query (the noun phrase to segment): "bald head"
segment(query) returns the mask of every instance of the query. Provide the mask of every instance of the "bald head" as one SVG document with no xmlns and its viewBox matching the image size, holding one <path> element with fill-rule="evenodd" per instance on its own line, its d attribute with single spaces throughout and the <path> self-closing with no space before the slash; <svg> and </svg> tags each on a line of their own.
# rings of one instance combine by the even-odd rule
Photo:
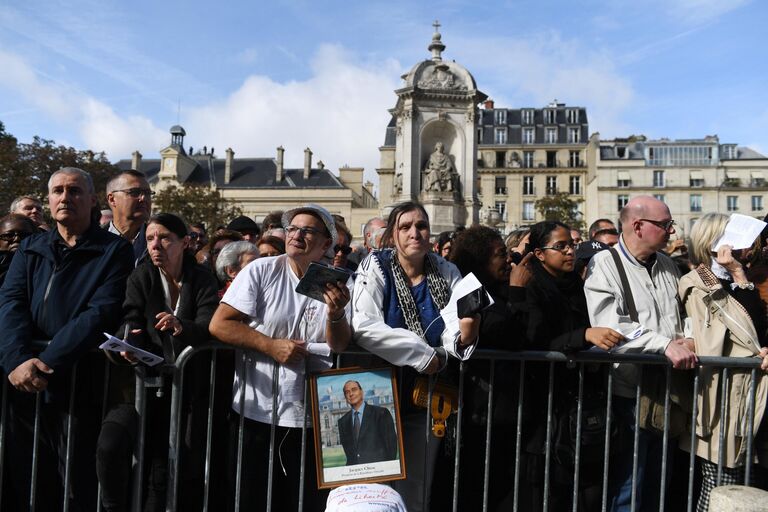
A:
<svg viewBox="0 0 768 512">
<path fill-rule="evenodd" d="M 631 224 L 636 220 L 645 218 L 658 219 L 660 215 L 664 215 L 669 216 L 669 210 L 666 204 L 659 200 L 651 196 L 639 196 L 630 200 L 622 209 L 620 213 L 620 221 L 622 225 L 628 227 L 631 231 Z"/>
<path fill-rule="evenodd" d="M 627 247 L 634 256 L 641 261 L 646 261 L 649 256 L 665 247 L 671 234 L 675 232 L 670 212 L 666 204 L 650 196 L 640 196 L 630 200 L 620 213 L 620 218 L 622 226 L 622 235 Z"/>
</svg>

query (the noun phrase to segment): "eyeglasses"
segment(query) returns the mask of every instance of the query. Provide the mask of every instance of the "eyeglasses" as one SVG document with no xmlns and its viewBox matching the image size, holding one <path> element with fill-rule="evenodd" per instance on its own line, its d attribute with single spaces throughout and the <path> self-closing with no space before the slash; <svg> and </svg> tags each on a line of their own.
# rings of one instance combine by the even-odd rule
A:
<svg viewBox="0 0 768 512">
<path fill-rule="evenodd" d="M 560 242 L 556 243 L 552 246 L 541 247 L 540 250 L 554 250 L 560 252 L 564 254 L 566 253 L 568 249 L 575 250 L 576 244 L 572 241 L 570 242 Z"/>
<path fill-rule="evenodd" d="M 131 188 L 127 189 L 116 190 L 112 192 L 121 192 L 126 194 L 132 198 L 139 198 L 141 195 L 145 198 L 154 196 L 155 192 L 150 189 L 140 188 Z"/>
<path fill-rule="evenodd" d="M 347 246 L 336 244 L 333 249 L 334 253 L 342 252 L 344 255 L 348 255 L 352 252 L 352 248 L 349 246 Z"/>
<path fill-rule="evenodd" d="M 10 231 L 5 233 L 0 234 L 0 240 L 7 242 L 11 242 L 15 240 L 19 240 L 20 241 L 34 234 L 30 232 L 14 231 Z"/>
<path fill-rule="evenodd" d="M 284 229 L 288 236 L 297 236 L 300 232 L 302 237 L 312 238 L 319 235 L 326 235 L 323 231 L 313 228 L 309 227 L 301 227 L 290 225 Z"/>
<path fill-rule="evenodd" d="M 664 230 L 664 231 L 668 231 L 674 227 L 675 223 L 673 219 L 666 221 L 660 221 L 642 218 L 638 221 L 643 221 L 648 222 Z"/>
</svg>

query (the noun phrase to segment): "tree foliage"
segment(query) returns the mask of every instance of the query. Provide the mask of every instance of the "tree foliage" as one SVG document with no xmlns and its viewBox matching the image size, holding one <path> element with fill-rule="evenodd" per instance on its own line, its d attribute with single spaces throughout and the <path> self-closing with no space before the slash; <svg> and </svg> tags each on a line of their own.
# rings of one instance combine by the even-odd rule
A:
<svg viewBox="0 0 768 512">
<path fill-rule="evenodd" d="M 109 162 L 104 153 L 95 153 L 89 150 L 80 150 L 62 145 L 57 145 L 54 141 L 35 136 L 31 143 L 19 143 L 15 137 L 5 131 L 4 125 L 0 121 L 0 210 L 6 211 L 14 198 L 23 195 L 38 196 L 45 204 L 47 195 L 47 183 L 52 173 L 61 168 L 69 166 L 80 168 L 91 173 L 100 204 L 105 206 L 105 186 L 110 177 L 119 172 L 118 168 Z"/>
<path fill-rule="evenodd" d="M 535 207 L 546 220 L 556 220 L 564 223 L 572 228 L 581 230 L 585 228 L 582 214 L 579 210 L 579 206 L 584 200 L 571 198 L 569 194 L 564 192 L 559 192 L 554 194 L 545 196 L 535 202 Z"/>
<path fill-rule="evenodd" d="M 181 187 L 171 185 L 156 194 L 153 200 L 153 210 L 159 212 L 165 212 L 177 214 L 189 223 L 203 222 L 211 230 L 220 225 L 227 225 L 233 218 L 242 215 L 242 210 L 232 202 L 222 197 L 220 192 L 204 186 L 194 185 L 188 185 Z"/>
</svg>

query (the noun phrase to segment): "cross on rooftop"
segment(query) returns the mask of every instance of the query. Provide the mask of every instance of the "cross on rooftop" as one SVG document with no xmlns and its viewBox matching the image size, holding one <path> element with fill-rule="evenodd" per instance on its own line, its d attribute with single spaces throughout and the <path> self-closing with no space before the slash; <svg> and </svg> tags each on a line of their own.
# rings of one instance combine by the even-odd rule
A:
<svg viewBox="0 0 768 512">
<path fill-rule="evenodd" d="M 438 32 L 441 25 L 438 20 L 435 20 L 433 24 L 432 25 L 435 29 L 436 32 Z"/>
</svg>

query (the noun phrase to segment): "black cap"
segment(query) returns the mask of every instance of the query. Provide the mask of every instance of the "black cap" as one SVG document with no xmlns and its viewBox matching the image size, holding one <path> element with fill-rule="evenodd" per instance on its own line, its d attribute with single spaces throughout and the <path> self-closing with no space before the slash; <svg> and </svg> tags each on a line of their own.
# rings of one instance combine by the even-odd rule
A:
<svg viewBox="0 0 768 512">
<path fill-rule="evenodd" d="M 598 252 L 604 250 L 609 249 L 609 246 L 600 242 L 596 241 L 583 241 L 579 246 L 575 253 L 575 260 L 584 260 L 588 261 Z"/>
<path fill-rule="evenodd" d="M 257 223 L 249 217 L 245 216 L 239 216 L 234 219 L 227 225 L 227 229 L 240 232 L 245 232 L 260 233 L 260 228 Z"/>
</svg>

